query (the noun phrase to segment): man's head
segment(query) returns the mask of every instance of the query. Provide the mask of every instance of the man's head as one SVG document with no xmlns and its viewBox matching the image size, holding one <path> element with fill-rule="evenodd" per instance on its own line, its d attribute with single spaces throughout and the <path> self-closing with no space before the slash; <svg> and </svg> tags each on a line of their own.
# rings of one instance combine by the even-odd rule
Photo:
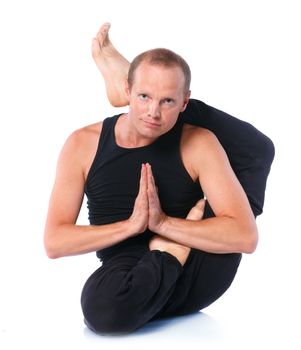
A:
<svg viewBox="0 0 301 350">
<path fill-rule="evenodd" d="M 183 91 L 185 95 L 190 91 L 191 76 L 191 72 L 189 66 L 185 60 L 180 56 L 172 51 L 164 48 L 158 48 L 156 49 L 149 50 L 138 55 L 132 62 L 129 69 L 128 78 L 128 83 L 130 90 L 134 82 L 135 76 L 135 72 L 139 65 L 143 62 L 147 63 L 151 65 L 164 67 L 166 68 L 177 67 L 181 69 L 185 78 L 185 82 L 183 87 Z"/>
<path fill-rule="evenodd" d="M 129 114 L 134 126 L 141 135 L 151 138 L 155 138 L 160 136 L 170 130 L 175 124 L 178 118 L 180 112 L 184 111 L 189 100 L 190 94 L 189 86 L 191 77 L 190 68 L 183 58 L 171 51 L 166 49 L 155 49 L 144 52 L 135 58 L 130 66 L 128 77 L 128 83 L 126 87 L 126 91 L 129 99 Z"/>
</svg>

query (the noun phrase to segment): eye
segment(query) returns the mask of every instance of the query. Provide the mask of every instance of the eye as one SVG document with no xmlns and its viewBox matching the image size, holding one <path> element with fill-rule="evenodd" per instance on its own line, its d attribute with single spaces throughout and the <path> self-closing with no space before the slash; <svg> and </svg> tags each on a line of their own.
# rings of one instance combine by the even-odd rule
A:
<svg viewBox="0 0 301 350">
<path fill-rule="evenodd" d="M 175 101 L 173 99 L 169 98 L 165 98 L 163 101 L 164 103 L 169 105 L 173 103 Z"/>
<path fill-rule="evenodd" d="M 144 101 L 147 100 L 148 96 L 145 94 L 139 94 L 139 96 L 140 100 Z"/>
</svg>

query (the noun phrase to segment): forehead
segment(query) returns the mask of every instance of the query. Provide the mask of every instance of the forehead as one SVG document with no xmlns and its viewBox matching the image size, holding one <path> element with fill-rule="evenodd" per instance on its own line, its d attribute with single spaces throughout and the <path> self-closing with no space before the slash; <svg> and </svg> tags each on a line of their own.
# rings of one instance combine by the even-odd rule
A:
<svg viewBox="0 0 301 350">
<path fill-rule="evenodd" d="M 137 88 L 151 88 L 163 90 L 180 90 L 182 93 L 185 82 L 184 74 L 180 67 L 177 66 L 167 67 L 163 65 L 153 64 L 146 62 L 142 62 L 136 69 L 134 75 L 134 80 L 133 85 Z"/>
</svg>

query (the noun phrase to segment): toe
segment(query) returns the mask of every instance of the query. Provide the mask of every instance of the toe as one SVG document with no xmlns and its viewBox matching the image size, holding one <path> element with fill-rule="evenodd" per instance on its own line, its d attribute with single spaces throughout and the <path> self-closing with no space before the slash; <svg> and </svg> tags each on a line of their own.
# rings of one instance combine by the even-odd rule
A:
<svg viewBox="0 0 301 350">
<path fill-rule="evenodd" d="M 196 208 L 197 207 L 200 209 L 204 210 L 206 200 L 204 199 L 199 200 L 196 204 Z"/>
<path fill-rule="evenodd" d="M 100 46 L 98 40 L 95 38 L 93 38 L 92 41 L 92 55 L 94 59 L 98 58 L 98 57 L 100 53 Z"/>
</svg>

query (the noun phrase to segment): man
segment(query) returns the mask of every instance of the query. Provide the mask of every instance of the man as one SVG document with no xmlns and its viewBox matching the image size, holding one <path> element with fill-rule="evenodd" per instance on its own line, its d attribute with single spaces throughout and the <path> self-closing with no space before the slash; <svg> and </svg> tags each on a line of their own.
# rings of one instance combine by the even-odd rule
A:
<svg viewBox="0 0 301 350">
<path fill-rule="evenodd" d="M 198 100 L 190 99 L 185 111 L 181 113 L 181 118 L 184 122 L 211 130 L 215 134 L 225 150 L 235 173 L 243 187 L 248 197 L 252 209 L 255 216 L 260 215 L 263 210 L 266 183 L 275 152 L 273 143 L 270 139 L 248 123 L 233 117 L 226 113 L 221 111 Z M 130 64 L 127 59 L 116 50 L 109 38 L 110 23 L 104 23 L 95 37 L 92 41 L 92 54 L 95 62 L 103 77 L 106 87 L 107 96 L 111 104 L 116 107 L 124 106 L 128 105 L 128 99 L 124 89 L 124 83 L 127 79 Z M 208 205 L 205 206 L 205 216 L 213 214 Z"/>
<path fill-rule="evenodd" d="M 62 150 L 58 164 L 56 180 L 50 202 L 45 232 L 45 243 L 48 254 L 52 258 L 95 251 L 104 263 L 88 280 L 82 293 L 82 305 L 87 325 L 96 332 L 109 332 L 132 331 L 154 318 L 183 314 L 197 311 L 207 306 L 219 297 L 231 284 L 243 253 L 250 253 L 255 250 L 257 242 L 257 231 L 254 217 L 245 193 L 233 172 L 222 148 L 215 137 L 210 131 L 182 123 L 179 114 L 184 111 L 189 101 L 190 72 L 187 63 L 180 57 L 167 49 L 159 49 L 149 51 L 137 57 L 130 66 L 126 93 L 129 104 L 129 112 L 76 131 L 70 136 Z M 88 199 L 90 226 L 77 226 L 76 221 L 85 191 Z M 205 195 L 215 215 L 202 221 L 204 201 L 200 200 Z"/>
</svg>

